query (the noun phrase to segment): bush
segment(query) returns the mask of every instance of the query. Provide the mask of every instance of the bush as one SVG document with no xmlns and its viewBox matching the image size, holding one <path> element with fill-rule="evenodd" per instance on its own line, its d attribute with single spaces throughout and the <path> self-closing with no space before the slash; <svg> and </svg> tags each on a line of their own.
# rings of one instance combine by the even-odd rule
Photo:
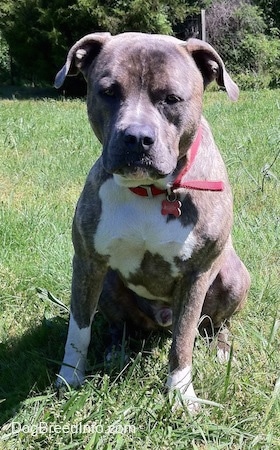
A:
<svg viewBox="0 0 280 450">
<path fill-rule="evenodd" d="M 256 35 L 248 34 L 247 33 L 241 42 L 238 51 L 235 71 L 241 87 L 244 89 L 253 88 L 264 88 L 269 87 L 271 88 L 280 87 L 280 41 L 277 39 L 269 38 L 263 34 Z"/>
<path fill-rule="evenodd" d="M 239 86 L 243 89 L 254 89 L 280 87 L 280 44 L 277 28 L 273 33 L 270 29 L 270 36 L 265 35 L 266 26 L 261 11 L 255 6 L 251 5 L 248 0 L 214 0 L 206 15 L 209 42 L 216 48 L 223 58 L 229 71 L 235 74 L 235 78 Z"/>
<path fill-rule="evenodd" d="M 241 43 L 247 33 L 257 35 L 263 33 L 265 29 L 265 24 L 260 12 L 257 7 L 253 6 L 246 0 L 214 0 L 209 8 L 206 12 L 206 23 L 208 40 L 217 50 L 226 62 L 228 67 L 234 71 L 238 58 L 238 54 Z"/>
<path fill-rule="evenodd" d="M 247 71 L 243 73 L 241 73 L 235 74 L 234 79 L 240 89 L 245 90 L 255 90 L 268 88 L 270 84 L 270 77 Z"/>
<path fill-rule="evenodd" d="M 10 78 L 10 60 L 9 49 L 8 45 L 6 41 L 0 33 L 0 82 L 4 82 Z"/>
</svg>

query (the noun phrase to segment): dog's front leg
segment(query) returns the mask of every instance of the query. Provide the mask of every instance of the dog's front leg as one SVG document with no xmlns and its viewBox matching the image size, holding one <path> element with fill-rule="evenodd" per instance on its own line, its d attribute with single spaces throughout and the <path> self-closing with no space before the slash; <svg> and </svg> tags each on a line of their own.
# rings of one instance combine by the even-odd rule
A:
<svg viewBox="0 0 280 450">
<path fill-rule="evenodd" d="M 170 389 L 179 389 L 182 398 L 186 403 L 190 411 L 193 412 L 199 407 L 193 387 L 191 374 L 192 370 L 192 354 L 197 328 L 204 300 L 208 286 L 208 274 L 195 275 L 194 279 L 185 284 L 183 279 L 175 290 L 174 306 L 173 315 L 174 319 L 173 328 L 173 335 L 172 344 L 169 357 L 169 373 L 166 386 Z"/>
<path fill-rule="evenodd" d="M 86 259 L 74 256 L 73 263 L 72 291 L 71 300 L 71 309 L 69 325 L 64 357 L 61 369 L 58 376 L 56 384 L 58 388 L 62 386 L 66 383 L 74 387 L 81 385 L 84 381 L 87 352 L 90 341 L 91 333 L 91 325 L 101 290 L 104 276 L 106 270 L 103 265 L 95 262 L 90 262 Z"/>
</svg>

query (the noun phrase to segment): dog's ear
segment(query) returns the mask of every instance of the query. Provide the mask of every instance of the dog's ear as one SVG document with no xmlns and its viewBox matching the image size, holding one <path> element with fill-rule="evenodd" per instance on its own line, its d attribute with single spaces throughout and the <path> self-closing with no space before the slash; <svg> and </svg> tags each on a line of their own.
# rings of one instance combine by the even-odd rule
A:
<svg viewBox="0 0 280 450">
<path fill-rule="evenodd" d="M 56 88 L 60 88 L 62 86 L 66 76 L 72 76 L 76 75 L 80 70 L 86 78 L 88 69 L 91 63 L 98 54 L 106 41 L 112 37 L 110 33 L 105 32 L 103 33 L 95 33 L 89 34 L 85 36 L 74 44 L 72 48 L 69 50 L 65 64 L 60 71 L 56 74 L 54 85 Z"/>
<path fill-rule="evenodd" d="M 218 85 L 225 88 L 230 99 L 234 101 L 238 100 L 239 92 L 238 87 L 228 74 L 226 70 L 222 59 L 221 58 L 211 45 L 201 40 L 193 38 L 189 38 L 184 45 L 195 61 L 195 62 L 202 74 L 205 88 L 209 83 L 215 79 Z"/>
</svg>

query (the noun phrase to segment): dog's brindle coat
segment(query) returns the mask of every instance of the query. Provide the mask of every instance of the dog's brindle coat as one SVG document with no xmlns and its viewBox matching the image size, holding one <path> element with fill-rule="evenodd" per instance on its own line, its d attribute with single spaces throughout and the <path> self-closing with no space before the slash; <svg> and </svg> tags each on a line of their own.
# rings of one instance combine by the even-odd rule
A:
<svg viewBox="0 0 280 450">
<path fill-rule="evenodd" d="M 66 76 L 81 71 L 86 78 L 88 87 L 87 103 L 89 119 L 94 132 L 104 147 L 102 154 L 91 170 L 78 203 L 73 224 L 74 255 L 70 322 L 64 360 L 58 380 L 60 386 L 64 380 L 73 386 L 83 382 L 92 320 L 100 297 L 100 307 L 116 330 L 125 322 L 131 322 L 132 326 L 150 329 L 172 327 L 172 342 L 169 361 L 168 387 L 179 389 L 190 410 L 197 407 L 191 380 L 192 352 L 200 317 L 204 317 L 199 329 L 217 331 L 244 303 L 250 283 L 248 272 L 234 251 L 230 235 L 232 224 L 232 196 L 225 167 L 206 120 L 202 116 L 203 89 L 214 79 L 225 88 L 230 98 L 236 101 L 239 90 L 227 73 L 222 60 L 210 45 L 195 39 L 184 42 L 172 37 L 134 33 L 111 36 L 108 32 L 84 36 L 70 49 L 65 65 L 57 75 L 55 85 L 60 88 Z M 202 135 L 197 154 L 189 170 L 184 174 L 181 186 L 177 187 L 172 194 L 181 202 L 179 217 L 161 214 L 162 201 L 167 199 L 166 190 L 186 165 L 190 157 L 190 149 L 200 129 Z M 223 182 L 224 188 L 220 191 L 188 189 L 183 186 L 187 180 L 217 180 Z M 159 195 L 142 197 L 129 189 L 139 186 L 154 186 L 162 190 Z M 226 356 L 227 344 L 219 348 L 220 356 Z"/>
</svg>

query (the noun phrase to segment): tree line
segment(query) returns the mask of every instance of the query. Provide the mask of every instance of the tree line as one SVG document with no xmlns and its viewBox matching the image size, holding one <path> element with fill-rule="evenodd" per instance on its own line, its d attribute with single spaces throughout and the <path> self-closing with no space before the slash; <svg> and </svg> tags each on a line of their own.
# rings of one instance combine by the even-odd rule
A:
<svg viewBox="0 0 280 450">
<path fill-rule="evenodd" d="M 199 16 L 201 8 L 206 9 L 206 23 L 207 39 L 223 57 L 231 72 L 235 73 L 243 87 L 280 87 L 280 15 L 279 0 L 221 0 L 189 1 L 175 0 L 168 2 L 161 0 L 42 0 L 1 0 L 0 9 L 0 82 L 10 84 L 23 84 L 44 85 L 53 83 L 54 75 L 63 62 L 67 51 L 77 39 L 88 33 L 98 31 L 109 31 L 114 34 L 126 31 L 138 31 L 178 35 L 184 34 L 186 38 L 194 32 L 188 28 L 188 19 Z"/>
</svg>

